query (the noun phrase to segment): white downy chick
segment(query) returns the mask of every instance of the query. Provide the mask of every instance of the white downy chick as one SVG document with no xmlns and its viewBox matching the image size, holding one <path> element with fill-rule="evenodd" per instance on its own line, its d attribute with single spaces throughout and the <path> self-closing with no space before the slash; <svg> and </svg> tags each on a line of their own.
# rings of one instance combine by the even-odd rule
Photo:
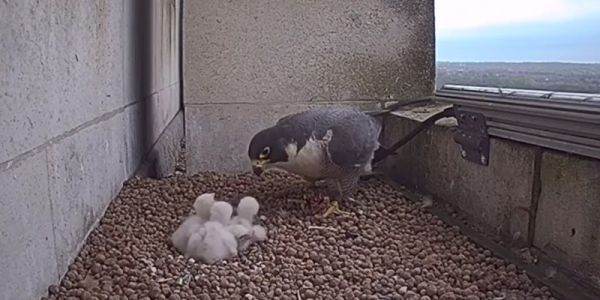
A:
<svg viewBox="0 0 600 300">
<path fill-rule="evenodd" d="M 259 202 L 253 197 L 248 196 L 241 199 L 237 209 L 237 215 L 231 221 L 228 229 L 234 234 L 238 241 L 238 252 L 244 251 L 253 243 L 257 241 L 264 241 L 266 238 L 266 231 L 264 227 L 257 225 L 253 225 L 253 221 L 259 210 Z"/>
<path fill-rule="evenodd" d="M 233 209 L 229 203 L 223 201 L 219 201 L 214 203 L 210 210 L 210 217 L 209 221 L 205 222 L 201 230 L 194 233 L 190 238 L 186 252 L 186 255 L 202 261 L 206 263 L 211 264 L 237 255 L 237 241 L 231 232 L 226 229 L 226 225 L 230 219 Z"/>
<path fill-rule="evenodd" d="M 209 214 L 210 214 L 209 219 L 210 221 L 217 222 L 225 226 L 229 223 L 233 212 L 233 207 L 227 202 L 223 201 L 219 201 L 214 203 L 210 209 Z"/>
<path fill-rule="evenodd" d="M 244 234 L 238 237 L 238 252 L 245 251 L 249 246 L 255 242 L 260 241 L 265 241 L 267 238 L 267 234 L 266 230 L 263 226 L 259 225 L 253 225 L 249 230 L 245 230 Z M 235 226 L 241 226 L 240 224 Z"/>
<path fill-rule="evenodd" d="M 185 220 L 171 236 L 171 241 L 174 246 L 179 252 L 184 253 L 186 250 L 188 243 L 188 241 L 191 235 L 202 227 L 205 220 L 200 217 L 196 215 L 192 215 Z"/>
<path fill-rule="evenodd" d="M 196 214 L 205 220 L 209 220 L 211 213 L 211 209 L 215 202 L 215 193 L 205 193 L 197 197 L 193 205 Z"/>
<path fill-rule="evenodd" d="M 236 239 L 251 231 L 253 221 L 256 214 L 258 213 L 259 207 L 258 201 L 253 197 L 248 196 L 242 198 L 239 203 L 236 210 L 237 214 L 235 217 L 233 217 L 229 223 L 229 228 L 236 237 Z"/>
<path fill-rule="evenodd" d="M 238 251 L 244 251 L 252 242 L 252 225 L 254 217 L 258 212 L 259 208 L 259 204 L 255 198 L 248 196 L 241 199 L 236 209 L 237 215 L 230 220 L 227 229 L 234 235 L 238 242 Z"/>
<path fill-rule="evenodd" d="M 253 237 L 256 241 L 265 241 L 267 238 L 267 232 L 265 228 L 263 226 L 259 225 L 255 225 L 252 227 Z"/>
<path fill-rule="evenodd" d="M 182 253 L 186 251 L 188 241 L 192 234 L 200 228 L 205 222 L 209 220 L 211 208 L 215 202 L 214 197 L 215 193 L 205 193 L 197 197 L 193 205 L 194 210 L 196 214 L 187 218 L 171 236 L 171 240 L 176 249 Z"/>
<path fill-rule="evenodd" d="M 255 198 L 250 196 L 246 196 L 241 199 L 236 209 L 237 215 L 236 217 L 247 220 L 251 225 L 255 216 L 259 210 L 259 203 Z"/>
</svg>

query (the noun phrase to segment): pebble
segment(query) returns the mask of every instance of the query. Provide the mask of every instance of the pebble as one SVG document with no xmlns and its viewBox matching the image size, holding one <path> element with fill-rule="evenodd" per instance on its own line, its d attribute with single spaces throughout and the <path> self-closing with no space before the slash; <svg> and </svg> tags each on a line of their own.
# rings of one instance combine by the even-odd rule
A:
<svg viewBox="0 0 600 300">
<path fill-rule="evenodd" d="M 351 212 L 351 216 L 333 215 L 326 219 L 317 218 L 326 208 L 323 188 L 311 189 L 298 177 L 277 173 L 265 173 L 261 179 L 252 174 L 226 175 L 209 172 L 190 176 L 180 175 L 162 179 L 134 178 L 126 182 L 117 198 L 111 203 L 98 227 L 92 231 L 85 246 L 69 269 L 60 285 L 50 285 L 48 300 L 67 299 L 117 300 L 246 299 L 297 299 L 299 294 L 303 299 L 382 299 L 427 300 L 485 299 L 498 291 L 511 290 L 526 298 L 553 299 L 549 289 L 537 286 L 514 265 L 496 258 L 493 253 L 474 244 L 454 227 L 447 225 L 419 205 L 406 200 L 401 193 L 383 182 L 373 179 L 361 183 L 360 191 L 354 196 L 355 202 L 340 201 L 341 209 Z M 196 196 L 213 191 L 217 199 L 235 202 L 245 195 L 253 195 L 261 204 L 258 221 L 270 231 L 268 240 L 251 246 L 239 256 L 214 265 L 206 265 L 184 257 L 169 243 L 169 237 L 188 213 Z M 87 277 L 86 282 L 95 284 L 83 290 L 78 283 Z M 310 205 L 287 199 L 308 199 Z"/>
</svg>

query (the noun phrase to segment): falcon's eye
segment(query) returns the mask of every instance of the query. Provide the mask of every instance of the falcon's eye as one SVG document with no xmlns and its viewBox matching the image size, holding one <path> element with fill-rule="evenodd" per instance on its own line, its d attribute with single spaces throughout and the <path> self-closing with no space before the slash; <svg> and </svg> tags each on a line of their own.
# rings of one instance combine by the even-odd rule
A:
<svg viewBox="0 0 600 300">
<path fill-rule="evenodd" d="M 270 152 L 270 147 L 265 147 L 261 153 L 260 156 L 260 158 L 265 158 L 269 156 Z"/>
</svg>

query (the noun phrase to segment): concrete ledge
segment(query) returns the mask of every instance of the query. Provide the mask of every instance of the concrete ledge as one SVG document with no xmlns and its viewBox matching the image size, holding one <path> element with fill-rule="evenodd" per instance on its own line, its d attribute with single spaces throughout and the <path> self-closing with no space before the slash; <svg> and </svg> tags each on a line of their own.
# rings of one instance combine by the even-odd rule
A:
<svg viewBox="0 0 600 300">
<path fill-rule="evenodd" d="M 462 159 L 459 146 L 454 142 L 452 126 L 435 126 L 430 130 L 422 133 L 399 151 L 399 155 L 388 159 L 384 167 L 386 173 L 396 181 L 408 187 L 447 201 L 468 214 L 478 223 L 486 226 L 489 232 L 506 241 L 514 240 L 523 242 L 527 240 L 533 181 L 534 164 L 536 151 L 520 144 L 494 139 L 491 143 L 490 165 L 487 167 L 474 164 Z M 415 120 L 394 116 L 385 118 L 384 144 L 390 145 L 413 129 L 418 124 Z"/>
<path fill-rule="evenodd" d="M 529 253 L 521 258 L 530 263 L 543 265 L 547 272 L 546 276 L 555 276 L 570 280 L 596 291 L 600 288 L 600 220 L 597 215 L 600 210 L 600 161 L 569 155 L 496 138 L 491 139 L 490 164 L 486 167 L 471 163 L 461 158 L 459 145 L 453 141 L 453 128 L 447 125 L 453 122 L 440 122 L 430 130 L 422 133 L 399 151 L 399 155 L 387 159 L 381 167 L 395 182 L 440 201 L 437 205 L 445 206 L 458 221 L 469 225 L 495 242 L 519 255 Z M 386 117 L 384 125 L 384 144 L 391 144 L 409 132 L 424 117 L 408 113 Z M 521 252 L 524 248 L 532 251 Z M 538 253 L 541 260 L 535 258 Z"/>
</svg>

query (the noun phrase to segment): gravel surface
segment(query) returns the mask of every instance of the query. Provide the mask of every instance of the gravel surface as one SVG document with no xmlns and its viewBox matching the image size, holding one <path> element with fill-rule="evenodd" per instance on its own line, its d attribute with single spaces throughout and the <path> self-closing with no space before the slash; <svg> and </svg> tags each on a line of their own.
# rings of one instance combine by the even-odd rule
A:
<svg viewBox="0 0 600 300">
<path fill-rule="evenodd" d="M 403 299 L 407 300 L 494 299 L 554 299 L 547 288 L 535 286 L 522 271 L 472 243 L 455 228 L 448 226 L 419 205 L 405 199 L 394 188 L 375 179 L 363 182 L 354 202 L 340 202 L 341 209 L 352 212 L 352 216 L 334 215 L 325 220 L 315 217 L 326 208 L 319 190 L 311 189 L 297 177 L 272 173 L 260 178 L 250 175 L 229 176 L 208 173 L 189 177 L 179 176 L 163 179 L 132 179 L 125 184 L 118 198 L 111 204 L 99 226 L 94 230 L 60 286 L 49 286 L 50 299 L 252 299 Z M 169 237 L 191 210 L 192 201 L 204 192 L 215 192 L 218 200 L 230 200 L 233 204 L 244 195 L 254 195 L 262 205 L 259 212 L 261 222 L 268 230 L 268 240 L 252 246 L 238 257 L 213 265 L 204 265 L 184 258 L 169 244 Z"/>
</svg>

